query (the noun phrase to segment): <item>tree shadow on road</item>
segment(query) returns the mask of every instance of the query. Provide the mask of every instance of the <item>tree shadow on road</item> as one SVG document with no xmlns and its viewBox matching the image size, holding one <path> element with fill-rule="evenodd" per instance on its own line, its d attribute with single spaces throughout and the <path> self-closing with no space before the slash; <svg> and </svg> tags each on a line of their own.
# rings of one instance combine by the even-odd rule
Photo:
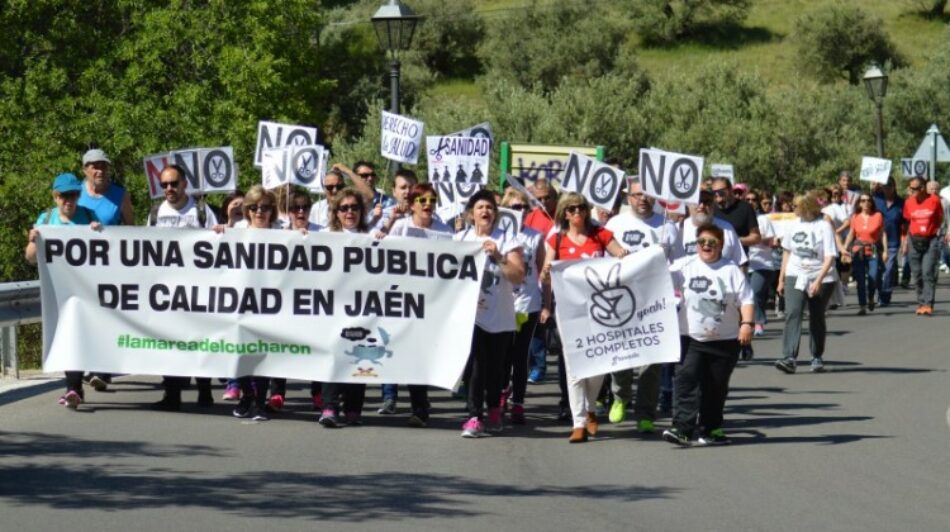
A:
<svg viewBox="0 0 950 532">
<path fill-rule="evenodd" d="M 81 458 L 104 457 L 158 457 L 198 456 L 217 457 L 227 456 L 215 448 L 201 445 L 162 445 L 145 442 L 116 441 L 77 439 L 66 437 L 60 435 L 31 432 L 8 432 L 0 431 L 0 457 L 25 457 L 32 458 L 54 456 L 64 456 Z M 0 475 L 4 472 L 0 467 Z M 0 482 L 6 480 L 0 477 Z"/>
<path fill-rule="evenodd" d="M 187 473 L 159 468 L 143 470 L 126 466 L 95 468 L 57 464 L 29 464 L 0 468 L 0 499 L 24 505 L 45 505 L 53 508 L 114 511 L 170 507 L 202 509 L 260 518 L 302 518 L 317 521 L 358 522 L 384 519 L 467 518 L 488 513 L 486 497 L 501 497 L 516 505 L 532 500 L 562 499 L 565 504 L 576 505 L 581 499 L 594 503 L 605 500 L 628 502 L 672 497 L 678 490 L 672 488 L 629 485 L 541 486 L 522 487 L 481 481 L 452 475 L 388 472 L 369 474 L 326 474 L 285 471 L 245 472 L 233 474 Z"/>
</svg>

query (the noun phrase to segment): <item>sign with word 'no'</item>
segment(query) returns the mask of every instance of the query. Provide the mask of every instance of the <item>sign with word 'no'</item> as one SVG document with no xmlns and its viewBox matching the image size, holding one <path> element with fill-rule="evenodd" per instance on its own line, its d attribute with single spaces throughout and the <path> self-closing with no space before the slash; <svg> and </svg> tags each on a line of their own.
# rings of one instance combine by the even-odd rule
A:
<svg viewBox="0 0 950 532">
<path fill-rule="evenodd" d="M 553 286 L 556 302 L 556 314 L 568 375 L 574 378 L 584 378 L 651 364 L 678 361 L 680 356 L 679 326 L 672 281 L 663 250 L 657 245 L 619 259 L 611 258 L 556 262 L 552 269 Z"/>
<path fill-rule="evenodd" d="M 149 189 L 149 194 L 151 199 L 164 198 L 164 192 L 160 182 L 160 175 L 164 168 L 171 164 L 167 153 L 146 156 L 143 160 L 143 164 Z"/>
<path fill-rule="evenodd" d="M 417 164 L 424 130 L 424 123 L 411 118 L 388 112 L 383 110 L 381 122 L 381 155 L 388 159 L 402 163 L 411 164 Z"/>
<path fill-rule="evenodd" d="M 886 184 L 890 175 L 892 164 L 891 160 L 872 157 L 863 157 L 861 169 L 860 180 Z"/>
<path fill-rule="evenodd" d="M 624 171 L 592 158 L 575 152 L 571 152 L 567 161 L 561 183 L 561 190 L 579 193 L 595 206 L 611 211 L 624 182 Z"/>
<path fill-rule="evenodd" d="M 670 152 L 651 148 L 640 150 L 639 165 L 639 173 L 643 191 L 646 195 L 669 202 L 683 202 L 689 204 L 698 204 L 699 200 L 702 170 L 705 160 L 701 157 Z"/>
<path fill-rule="evenodd" d="M 233 192 L 237 187 L 238 171 L 231 146 L 212 148 L 200 148 L 176 150 L 166 154 L 156 154 L 145 157 L 143 163 L 149 187 L 150 197 L 154 199 L 164 196 L 159 181 L 160 173 L 168 166 L 175 164 L 184 171 L 187 184 L 186 192 L 191 195 Z"/>
<path fill-rule="evenodd" d="M 265 188 L 270 190 L 286 184 L 301 186 L 306 188 L 310 191 L 318 193 L 323 192 L 322 182 L 326 172 L 328 153 L 322 145 L 302 146 L 294 146 L 265 150 L 262 167 L 262 184 Z"/>
<path fill-rule="evenodd" d="M 907 178 L 919 176 L 923 176 L 926 177 L 930 175 L 930 161 L 921 159 L 909 158 L 901 158 L 901 165 L 902 175 Z"/>
<path fill-rule="evenodd" d="M 438 195 L 438 203 L 437 214 L 443 221 L 448 221 L 462 214 L 467 202 L 476 192 L 482 188 L 482 184 L 474 183 L 437 182 L 433 184 Z"/>
<path fill-rule="evenodd" d="M 314 145 L 318 142 L 317 128 L 307 126 L 286 124 L 266 121 L 259 121 L 254 161 L 254 166 L 261 167 L 263 162 L 263 154 L 265 150 L 293 145 L 302 146 Z"/>
<path fill-rule="evenodd" d="M 491 142 L 489 138 L 446 136 L 427 136 L 426 141 L 429 182 L 446 182 L 479 183 L 487 186 L 489 164 L 491 148 Z"/>
</svg>

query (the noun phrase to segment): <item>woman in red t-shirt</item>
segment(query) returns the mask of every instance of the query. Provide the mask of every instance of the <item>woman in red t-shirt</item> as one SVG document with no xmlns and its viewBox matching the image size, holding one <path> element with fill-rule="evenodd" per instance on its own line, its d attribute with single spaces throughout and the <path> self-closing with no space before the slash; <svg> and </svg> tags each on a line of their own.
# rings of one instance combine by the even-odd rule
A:
<svg viewBox="0 0 950 532">
<path fill-rule="evenodd" d="M 553 305 L 550 277 L 551 264 L 555 260 L 575 260 L 602 257 L 606 254 L 621 258 L 626 253 L 625 249 L 613 239 L 612 232 L 593 223 L 591 219 L 591 207 L 583 196 L 576 193 L 567 193 L 559 200 L 555 217 L 557 231 L 549 235 L 546 241 L 545 262 L 541 272 L 541 279 L 543 291 L 543 305 L 539 321 L 543 324 L 551 318 Z M 570 406 L 573 422 L 573 428 L 569 441 L 574 444 L 587 441 L 589 435 L 596 434 L 598 427 L 594 406 L 603 381 L 603 375 L 588 378 L 578 379 L 566 374 L 563 359 L 563 353 L 559 353 L 559 367 L 561 390 L 561 407 L 565 406 L 565 391 Z"/>
<path fill-rule="evenodd" d="M 870 195 L 862 193 L 857 202 L 857 211 L 852 217 L 850 223 L 851 230 L 844 244 L 843 262 L 851 262 L 853 275 L 857 282 L 858 299 L 860 307 L 857 315 L 865 315 L 868 310 L 873 311 L 875 307 L 875 294 L 881 285 L 883 270 L 881 265 L 886 262 L 888 245 L 884 224 L 883 215 L 877 211 L 876 206 Z"/>
</svg>

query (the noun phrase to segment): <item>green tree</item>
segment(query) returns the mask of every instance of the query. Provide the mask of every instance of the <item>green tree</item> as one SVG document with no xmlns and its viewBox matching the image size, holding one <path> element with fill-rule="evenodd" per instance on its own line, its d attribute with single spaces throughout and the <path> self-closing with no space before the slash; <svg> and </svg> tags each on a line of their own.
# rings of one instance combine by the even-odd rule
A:
<svg viewBox="0 0 950 532">
<path fill-rule="evenodd" d="M 872 16 L 856 5 L 836 1 L 805 14 L 797 20 L 793 37 L 796 47 L 796 60 L 800 69 L 824 83 L 844 79 L 853 85 L 860 83 L 863 72 L 870 63 L 887 64 L 895 68 L 904 66 L 906 62 L 888 36 L 880 19 Z"/>
<path fill-rule="evenodd" d="M 751 6 L 751 0 L 629 0 L 626 4 L 636 32 L 648 43 L 669 43 L 712 26 L 737 26 L 744 21 Z"/>
</svg>

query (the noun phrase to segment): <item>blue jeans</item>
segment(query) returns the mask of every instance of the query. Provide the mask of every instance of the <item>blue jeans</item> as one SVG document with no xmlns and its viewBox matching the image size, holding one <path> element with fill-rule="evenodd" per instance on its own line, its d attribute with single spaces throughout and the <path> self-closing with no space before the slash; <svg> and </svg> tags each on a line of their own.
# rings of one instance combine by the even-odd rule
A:
<svg viewBox="0 0 950 532">
<path fill-rule="evenodd" d="M 888 257 L 885 263 L 880 288 L 880 300 L 882 304 L 889 304 L 897 275 L 899 250 L 899 246 L 888 246 Z"/>
<path fill-rule="evenodd" d="M 880 256 L 875 253 L 871 256 L 867 256 L 862 253 L 855 253 L 852 258 L 852 272 L 857 284 L 857 292 L 859 305 L 863 307 L 867 306 L 868 300 L 875 302 L 875 292 L 880 288 L 883 296 L 883 290 L 881 286 Z"/>
<path fill-rule="evenodd" d="M 777 274 L 775 270 L 752 270 L 750 274 L 751 285 L 754 297 L 754 320 L 757 325 L 765 325 L 767 322 L 767 316 L 765 311 L 769 294 L 774 280 Z"/>
</svg>

